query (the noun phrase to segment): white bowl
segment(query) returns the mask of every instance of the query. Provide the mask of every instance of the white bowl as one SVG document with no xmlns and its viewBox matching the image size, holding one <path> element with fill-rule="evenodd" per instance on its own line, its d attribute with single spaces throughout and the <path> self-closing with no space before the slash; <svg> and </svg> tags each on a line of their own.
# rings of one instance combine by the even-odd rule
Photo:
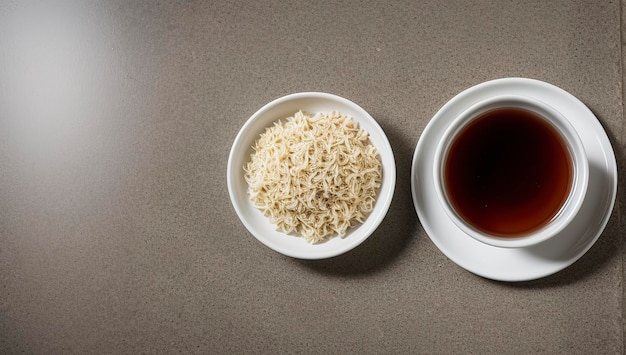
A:
<svg viewBox="0 0 626 355">
<path fill-rule="evenodd" d="M 505 248 L 523 248 L 541 243 L 555 236 L 574 220 L 582 206 L 587 191 L 589 176 L 589 166 L 583 144 L 575 129 L 566 117 L 549 105 L 539 100 L 519 95 L 502 95 L 489 98 L 474 104 L 455 118 L 444 134 L 436 149 L 433 176 L 437 196 L 449 218 L 464 232 L 475 239 L 488 245 Z M 462 218 L 454 209 L 445 192 L 443 177 L 444 161 L 450 144 L 458 132 L 475 118 L 490 110 L 504 107 L 515 107 L 524 109 L 534 112 L 545 119 L 560 133 L 566 144 L 573 161 L 573 182 L 568 197 L 559 211 L 545 226 L 524 236 L 504 238 L 487 234 L 473 227 Z"/>
<path fill-rule="evenodd" d="M 262 243 L 275 251 L 291 257 L 303 259 L 321 259 L 340 255 L 358 246 L 372 234 L 383 220 L 389 208 L 395 188 L 396 174 L 395 162 L 392 150 L 385 133 L 375 120 L 366 111 L 356 104 L 344 98 L 332 94 L 313 92 L 304 92 L 285 96 L 268 103 L 251 116 L 243 126 L 236 137 L 230 152 L 227 169 L 227 183 L 231 201 L 239 218 L 252 235 Z M 244 178 L 243 166 L 250 160 L 253 145 L 263 131 L 277 121 L 292 116 L 299 110 L 310 113 L 337 111 L 350 116 L 364 129 L 369 133 L 370 141 L 377 149 L 382 163 L 382 182 L 373 211 L 369 214 L 365 222 L 350 228 L 344 237 L 335 236 L 322 244 L 308 244 L 304 238 L 280 232 L 251 202 L 247 193 L 248 185 Z"/>
</svg>

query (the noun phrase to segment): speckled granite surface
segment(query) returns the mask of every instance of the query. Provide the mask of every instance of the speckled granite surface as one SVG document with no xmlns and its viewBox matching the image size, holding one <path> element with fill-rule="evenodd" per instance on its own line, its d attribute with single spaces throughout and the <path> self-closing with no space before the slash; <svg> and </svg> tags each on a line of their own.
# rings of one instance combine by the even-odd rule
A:
<svg viewBox="0 0 626 355">
<path fill-rule="evenodd" d="M 547 81 L 574 94 L 596 114 L 612 142 L 620 166 L 626 165 L 623 102 L 623 3 L 578 1 L 473 1 L 350 1 L 346 2 L 264 1 L 166 1 L 153 4 L 120 1 L 89 4 L 80 1 L 0 3 L 0 353 L 66 354 L 71 353 L 335 353 L 620 354 L 624 352 L 624 194 L 621 187 L 612 217 L 597 243 L 574 265 L 554 275 L 530 282 L 504 283 L 480 278 L 449 261 L 429 239 L 416 215 L 410 195 L 411 156 L 426 125 L 441 106 L 460 91 L 486 80 L 517 75 Z M 304 261 L 287 258 L 261 245 L 247 232 L 231 207 L 226 185 L 226 163 L 232 141 L 245 120 L 262 105 L 282 95 L 301 91 L 325 91 L 346 97 L 368 110 L 388 134 L 397 162 L 397 190 L 388 215 L 377 232 L 353 252 L 325 261 Z"/>
</svg>

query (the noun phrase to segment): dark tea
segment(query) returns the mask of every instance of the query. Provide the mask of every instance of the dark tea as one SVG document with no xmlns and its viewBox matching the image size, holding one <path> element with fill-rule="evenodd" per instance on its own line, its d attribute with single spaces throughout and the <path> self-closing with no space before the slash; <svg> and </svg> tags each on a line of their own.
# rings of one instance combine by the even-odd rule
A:
<svg viewBox="0 0 626 355">
<path fill-rule="evenodd" d="M 455 210 L 466 222 L 484 233 L 505 238 L 519 237 L 532 232 L 547 224 L 559 211 L 569 195 L 573 178 L 573 163 L 565 141 L 553 126 L 537 114 L 520 108 L 498 108 L 482 114 L 472 121 L 459 132 L 452 142 L 445 161 L 443 176 L 448 197 Z"/>
</svg>

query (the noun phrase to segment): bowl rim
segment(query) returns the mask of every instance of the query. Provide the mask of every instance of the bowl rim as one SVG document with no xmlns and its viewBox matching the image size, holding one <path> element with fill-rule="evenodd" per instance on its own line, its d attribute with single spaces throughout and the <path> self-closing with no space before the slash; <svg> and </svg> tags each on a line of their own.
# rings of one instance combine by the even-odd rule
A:
<svg viewBox="0 0 626 355">
<path fill-rule="evenodd" d="M 375 119 L 363 108 L 350 100 L 334 94 L 312 91 L 307 91 L 289 94 L 275 99 L 264 105 L 250 116 L 239 130 L 234 140 L 229 153 L 227 165 L 227 185 L 230 199 L 238 217 L 248 231 L 260 242 L 271 249 L 281 254 L 300 259 L 324 259 L 343 254 L 355 248 L 371 236 L 385 218 L 391 204 L 395 190 L 396 178 L 396 167 L 394 154 L 385 132 Z M 258 137 L 262 130 L 256 134 L 251 131 L 258 120 L 263 119 L 268 112 L 280 106 L 298 100 L 313 100 L 313 102 L 332 103 L 348 107 L 359 115 L 351 115 L 360 126 L 365 122 L 376 130 L 376 132 L 367 131 L 370 136 L 370 142 L 374 144 L 371 138 L 373 134 L 377 134 L 379 143 L 375 145 L 380 156 L 383 172 L 383 176 L 374 209 L 368 216 L 363 224 L 353 227 L 359 230 L 357 234 L 349 233 L 343 238 L 336 236 L 330 239 L 339 239 L 348 241 L 340 243 L 332 250 L 312 249 L 318 246 L 329 242 L 318 244 L 308 244 L 303 238 L 299 238 L 307 245 L 307 251 L 297 250 L 285 244 L 276 243 L 259 231 L 244 212 L 238 198 L 241 192 L 237 185 L 237 180 L 243 174 L 242 167 L 235 166 L 238 155 L 243 154 L 240 150 L 249 151 L 247 145 L 252 145 L 254 141 L 249 141 L 251 135 Z M 268 122 L 274 122 L 287 117 L 276 117 Z M 273 123 L 268 123 L 263 130 Z M 279 231 L 274 232 L 278 234 L 285 234 Z M 247 191 L 242 192 L 247 196 Z"/>
</svg>

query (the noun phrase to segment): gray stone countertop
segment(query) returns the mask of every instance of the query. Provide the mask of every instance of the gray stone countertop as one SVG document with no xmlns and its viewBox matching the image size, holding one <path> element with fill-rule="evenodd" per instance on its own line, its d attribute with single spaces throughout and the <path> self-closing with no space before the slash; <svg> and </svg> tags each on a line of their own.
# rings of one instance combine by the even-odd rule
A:
<svg viewBox="0 0 626 355">
<path fill-rule="evenodd" d="M 416 213 L 411 196 L 411 164 L 416 145 L 434 114 L 457 93 L 482 82 L 503 77 L 525 77 L 546 81 L 571 93 L 590 108 L 605 129 L 620 167 L 626 165 L 623 75 L 624 1 L 617 1 L 304 1 L 101 1 L 4 2 L 0 7 L 0 354 L 135 354 L 139 353 L 262 354 L 326 353 L 383 354 L 624 354 L 624 275 L 625 195 L 621 189 L 625 173 L 619 172 L 618 198 L 606 228 L 592 248 L 574 264 L 550 276 L 526 282 L 498 282 L 478 276 L 450 261 L 429 238 Z M 378 121 L 391 142 L 397 165 L 396 191 L 386 218 L 369 239 L 351 252 L 330 259 L 311 261 L 288 258 L 262 245 L 244 227 L 230 202 L 226 181 L 226 166 L 232 142 L 245 121 L 263 105 L 279 97 L 301 91 L 322 91 L 342 96 L 362 106 Z"/>
</svg>

